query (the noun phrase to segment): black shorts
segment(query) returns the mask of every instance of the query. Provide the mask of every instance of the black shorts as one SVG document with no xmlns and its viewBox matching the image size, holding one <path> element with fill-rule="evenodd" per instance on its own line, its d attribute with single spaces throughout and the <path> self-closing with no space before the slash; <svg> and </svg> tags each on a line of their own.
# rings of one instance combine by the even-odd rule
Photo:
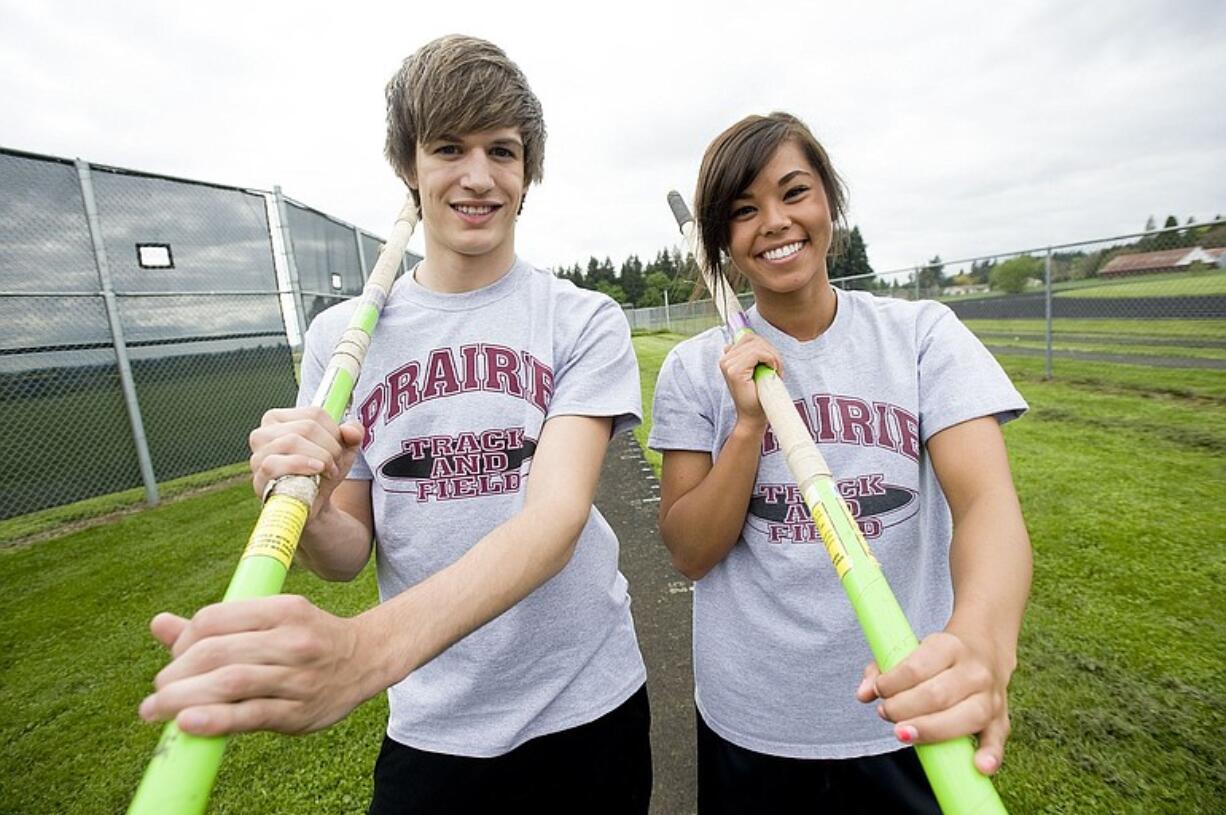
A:
<svg viewBox="0 0 1226 815">
<path fill-rule="evenodd" d="M 649 738 L 650 712 L 645 684 L 622 705 L 592 722 L 533 739 L 505 754 L 490 758 L 454 756 L 415 749 L 385 737 L 374 771 L 374 792 L 369 815 L 494 813 L 498 812 L 647 814 L 652 784 L 652 770 Z"/>
<path fill-rule="evenodd" d="M 906 748 L 882 755 L 833 760 L 786 758 L 754 752 L 721 738 L 697 715 L 698 815 L 743 815 L 747 813 L 805 813 L 809 815 L 824 813 L 914 813 L 918 815 L 940 815 L 940 809 L 913 748 Z"/>
</svg>

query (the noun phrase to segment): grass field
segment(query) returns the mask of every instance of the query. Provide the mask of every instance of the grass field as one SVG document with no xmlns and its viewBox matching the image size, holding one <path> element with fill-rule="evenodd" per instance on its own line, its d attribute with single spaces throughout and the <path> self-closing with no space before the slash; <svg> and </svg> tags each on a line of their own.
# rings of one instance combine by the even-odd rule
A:
<svg viewBox="0 0 1226 815">
<path fill-rule="evenodd" d="M 1053 334 L 1062 335 L 1094 336 L 1104 338 L 1175 340 L 1188 342 L 1203 341 L 1226 341 L 1226 320 L 1214 319 L 1119 320 L 1076 318 L 1060 318 L 1053 321 Z M 963 321 L 974 333 L 1015 333 L 1042 336 L 1047 328 L 1043 319 L 968 319 Z"/>
<path fill-rule="evenodd" d="M 1056 351 L 1072 351 L 1101 354 L 1168 357 L 1187 359 L 1226 360 L 1226 320 L 1214 319 L 1193 320 L 1189 319 L 1147 320 L 1061 319 L 1053 321 L 1052 348 Z M 964 321 L 985 343 L 995 348 L 1006 347 L 1041 349 L 1046 347 L 1046 325 L 1042 319 L 997 320 L 972 319 Z"/>
<path fill-rule="evenodd" d="M 5 590 L 0 597 L 0 739 L 5 745 L 6 769 L 0 778 L 0 813 L 123 813 L 160 731 L 139 721 L 134 712 L 166 658 L 146 632 L 147 619 L 162 608 L 186 613 L 220 598 L 259 508 L 247 482 L 126 517 L 116 522 L 25 547 L 0 551 Z M 335 728 L 305 738 L 289 739 L 263 734 L 235 739 L 227 752 L 210 809 L 212 813 L 364 813 L 371 767 L 381 739 L 387 707 L 380 695 Z M 367 569 L 356 586 L 325 583 L 295 568 L 285 590 L 304 594 L 334 612 L 351 615 L 377 601 L 372 572 Z"/>
<path fill-rule="evenodd" d="M 1067 297 L 1114 298 L 1191 296 L 1226 295 L 1226 271 L 1219 269 L 1206 269 L 1197 271 L 1157 274 L 1119 278 L 1089 278 L 1056 282 L 1051 285 L 1055 296 Z M 960 302 L 970 300 L 1013 296 L 1006 292 L 1000 290 L 960 295 L 947 295 L 936 298 L 943 302 Z M 1029 293 L 1042 293 L 1042 286 L 1029 289 Z"/>
<path fill-rule="evenodd" d="M 1226 579 L 1226 379 L 1223 373 L 1062 362 L 1057 382 L 1042 380 L 1042 359 L 1002 358 L 1033 410 L 1005 430 L 1036 557 L 1035 583 L 1011 693 L 1014 731 L 998 786 L 1012 813 L 1216 813 L 1226 798 L 1226 624 L 1220 587 Z M 121 813 L 156 741 L 157 730 L 139 722 L 134 711 L 165 657 L 144 630 L 150 615 L 165 608 L 186 612 L 218 599 L 258 509 L 248 486 L 240 483 L 36 544 L 0 549 L 0 739 L 5 744 L 6 770 L 0 777 L 0 812 Z M 297 740 L 261 735 L 236 738 L 228 753 L 210 811 L 216 813 L 363 813 L 386 710 L 378 698 L 332 729 Z M 286 586 L 338 613 L 351 614 L 375 601 L 373 575 L 366 571 L 355 586 L 326 584 L 296 569 Z M 649 411 L 656 369 L 679 336 L 655 334 L 635 337 Z"/>
<path fill-rule="evenodd" d="M 1152 297 L 1226 295 L 1226 272 L 1217 269 L 1205 271 L 1162 274 L 1121 278 L 1096 278 L 1092 285 L 1084 281 L 1071 281 L 1080 285 L 1052 286 L 1057 297 Z"/>
</svg>

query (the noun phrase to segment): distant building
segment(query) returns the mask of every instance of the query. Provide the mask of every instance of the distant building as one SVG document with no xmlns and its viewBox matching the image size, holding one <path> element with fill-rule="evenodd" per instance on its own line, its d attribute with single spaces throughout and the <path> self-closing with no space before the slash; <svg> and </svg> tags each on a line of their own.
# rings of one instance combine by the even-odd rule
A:
<svg viewBox="0 0 1226 815">
<path fill-rule="evenodd" d="M 990 290 L 989 284 L 967 284 L 965 285 L 959 285 L 947 286 L 942 289 L 942 294 L 949 296 L 960 296 L 974 294 L 988 293 Z"/>
<path fill-rule="evenodd" d="M 1219 268 L 1226 268 L 1226 247 L 1218 247 L 1214 248 L 1206 248 L 1204 251 L 1214 259 L 1214 261 Z"/>
<path fill-rule="evenodd" d="M 1223 250 L 1208 250 L 1198 247 L 1192 247 L 1122 255 L 1112 258 L 1099 272 L 1099 277 L 1106 277 L 1178 271 L 1186 268 L 1198 262 L 1210 265 L 1219 265 L 1220 255 L 1216 257 L 1211 252 L 1219 252 Z"/>
</svg>

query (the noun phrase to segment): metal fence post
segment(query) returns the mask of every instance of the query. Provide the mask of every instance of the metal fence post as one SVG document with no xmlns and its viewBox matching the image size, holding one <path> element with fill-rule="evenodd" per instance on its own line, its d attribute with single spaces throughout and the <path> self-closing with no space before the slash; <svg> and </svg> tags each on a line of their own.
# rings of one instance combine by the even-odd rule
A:
<svg viewBox="0 0 1226 815">
<path fill-rule="evenodd" d="M 94 254 L 95 263 L 116 356 L 121 387 L 129 419 L 147 503 L 152 506 L 159 502 L 158 488 L 149 451 L 125 342 L 122 325 L 110 276 L 109 267 L 99 220 L 89 163 L 77 158 L 75 162 Z"/>
<path fill-rule="evenodd" d="M 296 265 L 288 217 L 287 205 L 280 186 L 274 185 L 274 194 L 282 238 L 288 275 L 291 289 L 296 307 L 296 313 L 300 336 L 300 340 L 304 343 L 307 326 L 307 321 L 301 283 Z"/>
<path fill-rule="evenodd" d="M 364 285 L 368 276 L 368 272 L 361 231 L 356 225 L 353 228 L 360 268 L 359 269 L 360 276 Z"/>
<path fill-rule="evenodd" d="M 664 288 L 663 292 L 664 302 L 664 308 L 665 324 L 666 330 L 671 332 L 672 328 L 671 321 L 670 305 L 668 289 Z"/>
<path fill-rule="evenodd" d="M 1052 294 L 1051 266 L 1052 262 L 1052 248 L 1048 247 L 1046 253 L 1044 271 L 1045 309 L 1046 350 L 1045 379 L 1050 381 L 1053 377 L 1053 369 L 1052 365 L 1053 353 Z"/>
</svg>

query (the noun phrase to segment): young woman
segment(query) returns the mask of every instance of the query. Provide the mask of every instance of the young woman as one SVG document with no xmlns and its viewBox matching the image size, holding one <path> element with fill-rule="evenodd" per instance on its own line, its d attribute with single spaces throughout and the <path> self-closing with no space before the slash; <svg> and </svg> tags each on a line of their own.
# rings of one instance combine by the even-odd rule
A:
<svg viewBox="0 0 1226 815">
<path fill-rule="evenodd" d="M 977 733 L 976 766 L 986 774 L 999 768 L 1008 731 L 1006 693 L 1031 574 L 1029 542 L 1011 479 L 1000 423 L 1019 416 L 1027 407 L 995 360 L 947 307 L 935 302 L 906 302 L 831 287 L 826 266 L 844 216 L 845 192 L 825 152 L 804 124 L 788 114 L 747 117 L 714 139 L 703 159 L 694 201 L 706 257 L 731 261 L 733 274 L 747 279 L 757 301 L 747 316 L 756 334 L 728 347 L 719 328 L 684 341 L 667 356 L 657 382 L 650 445 L 663 453 L 661 532 L 677 568 L 694 581 L 694 656 L 698 735 L 699 813 L 806 811 L 939 812 L 910 744 Z M 762 362 L 778 370 L 923 644 L 896 669 L 879 674 L 756 398 L 751 371 Z"/>
</svg>

